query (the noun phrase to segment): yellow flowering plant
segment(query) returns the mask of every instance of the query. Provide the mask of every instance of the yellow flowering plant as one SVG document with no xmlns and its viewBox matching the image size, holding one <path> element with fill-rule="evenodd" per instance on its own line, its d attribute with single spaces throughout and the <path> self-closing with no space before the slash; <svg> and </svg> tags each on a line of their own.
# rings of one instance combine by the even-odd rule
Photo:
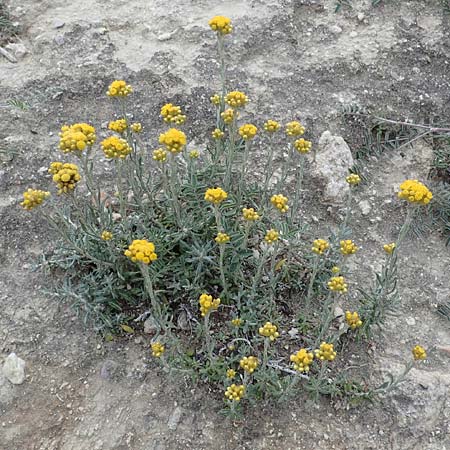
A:
<svg viewBox="0 0 450 450">
<path fill-rule="evenodd" d="M 255 124 L 241 122 L 250 98 L 226 80 L 225 40 L 232 31 L 231 19 L 218 15 L 208 23 L 218 44 L 220 86 L 210 96 L 214 115 L 204 127 L 213 131 L 205 136 L 192 129 L 179 129 L 188 120 L 183 107 L 167 100 L 155 113 L 163 119 L 147 126 L 160 137 L 148 142 L 141 123 L 126 122 L 136 115 L 132 101 L 141 89 L 122 80 L 112 81 L 107 92 L 118 118 L 97 118 L 96 123 L 109 120 L 109 130 L 98 141 L 94 126 L 83 122 L 62 126 L 58 145 L 65 161 L 52 162 L 48 171 L 58 197 L 40 189 L 27 189 L 19 205 L 43 215 L 60 239 L 50 265 L 66 271 L 65 298 L 77 298 L 77 306 L 103 333 L 124 332 L 128 319 L 135 330 L 144 325 L 151 330 L 151 355 L 165 367 L 221 388 L 228 412 L 237 413 L 246 405 L 263 397 L 280 399 L 298 395 L 302 390 L 312 395 L 369 396 L 364 380 L 348 379 L 348 342 L 359 342 L 383 325 L 397 298 L 397 251 L 406 235 L 414 208 L 408 207 L 407 219 L 394 243 L 383 246 L 387 255 L 381 271 L 369 287 L 353 283 L 353 274 L 345 269 L 348 254 L 357 261 L 365 251 L 349 239 L 350 201 L 344 208 L 345 217 L 337 231 L 319 239 L 298 213 L 303 198 L 302 181 L 307 174 L 312 141 L 301 138 L 307 131 L 299 121 L 255 120 Z M 399 198 L 419 207 L 432 201 L 432 192 L 418 181 L 408 180 L 400 186 Z M 349 199 L 359 189 L 356 175 L 349 175 L 346 180 L 352 187 Z M 413 349 L 415 361 L 428 357 L 422 346 Z M 346 308 L 345 318 L 335 318 L 337 301 Z M 113 177 L 105 177 L 101 169 L 110 163 Z M 278 185 L 272 182 L 278 172 L 277 161 L 282 160 Z M 295 195 L 290 197 L 290 173 L 295 184 Z M 258 162 L 266 173 L 248 169 Z M 274 148 L 284 150 L 274 159 Z M 378 394 L 386 391 L 378 387 L 372 392 Z M 66 291 L 73 285 L 73 296 Z M 258 161 L 253 153 L 258 149 Z"/>
</svg>

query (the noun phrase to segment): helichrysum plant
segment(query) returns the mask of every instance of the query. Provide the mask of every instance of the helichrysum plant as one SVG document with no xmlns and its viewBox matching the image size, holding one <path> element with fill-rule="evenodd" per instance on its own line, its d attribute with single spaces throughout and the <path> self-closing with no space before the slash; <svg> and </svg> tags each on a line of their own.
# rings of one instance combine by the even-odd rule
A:
<svg viewBox="0 0 450 450">
<path fill-rule="evenodd" d="M 190 147 L 190 141 L 203 139 L 184 127 L 189 118 L 183 107 L 167 100 L 158 110 L 160 120 L 147 128 L 158 129 L 159 139 L 150 141 L 142 124 L 128 120 L 134 115 L 133 98 L 139 95 L 139 86 L 133 87 L 125 80 L 112 81 L 106 91 L 115 110 L 115 117 L 93 118 L 93 122 L 109 121 L 108 131 L 98 133 L 91 123 L 62 124 L 59 147 L 63 161 L 52 162 L 48 171 L 54 188 L 27 188 L 20 203 L 26 214 L 42 213 L 59 237 L 59 245 L 49 262 L 51 267 L 66 269 L 66 280 L 58 295 L 72 300 L 86 321 L 93 322 L 106 334 L 126 332 L 132 320 L 134 330 L 145 320 L 151 321 L 151 355 L 170 371 L 186 374 L 216 387 L 224 397 L 227 412 L 233 416 L 260 398 L 288 399 L 304 390 L 316 398 L 319 394 L 365 397 L 386 393 L 404 379 L 415 361 L 427 358 L 425 349 L 417 344 L 404 371 L 389 383 L 373 388 L 349 376 L 348 340 L 360 344 L 386 321 L 397 297 L 397 254 L 416 210 L 434 200 L 431 191 L 417 180 L 405 180 L 397 194 L 406 210 L 406 221 L 393 243 L 384 244 L 385 261 L 372 286 L 353 289 L 352 276 L 345 267 L 350 256 L 357 260 L 364 252 L 349 238 L 352 198 L 362 180 L 354 173 L 345 178 L 350 186 L 344 220 L 335 234 L 318 238 L 306 224 L 305 212 L 300 212 L 303 178 L 308 176 L 309 160 L 306 154 L 314 149 L 314 142 L 303 137 L 308 131 L 298 120 L 269 118 L 249 124 L 241 120 L 251 99 L 240 87 L 227 82 L 227 49 L 233 28 L 230 18 L 218 15 L 208 22 L 218 46 L 219 72 L 217 90 L 211 92 L 211 117 L 205 119 L 212 132 L 201 152 Z M 109 161 L 114 175 L 109 179 L 98 175 L 99 160 Z M 337 301 L 347 309 L 343 328 L 336 322 L 334 312 Z M 257 152 L 266 172 L 259 178 L 251 169 Z M 296 183 L 293 197 L 287 195 L 289 175 Z M 273 183 L 277 169 L 282 169 L 278 184 Z M 274 157 L 277 149 L 282 149 L 279 159 Z"/>
</svg>

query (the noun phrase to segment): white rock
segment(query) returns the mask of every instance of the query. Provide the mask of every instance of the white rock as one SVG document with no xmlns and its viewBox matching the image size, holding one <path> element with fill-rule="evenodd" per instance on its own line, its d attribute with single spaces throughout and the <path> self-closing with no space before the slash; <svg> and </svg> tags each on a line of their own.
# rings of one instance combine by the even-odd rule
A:
<svg viewBox="0 0 450 450">
<path fill-rule="evenodd" d="M 416 322 L 415 318 L 411 317 L 409 317 L 406 319 L 406 323 L 410 326 L 414 326 L 416 323 Z"/>
<path fill-rule="evenodd" d="M 145 320 L 144 325 L 144 333 L 151 334 L 153 334 L 157 332 L 159 328 L 157 323 L 154 318 L 150 316 L 150 317 Z"/>
<path fill-rule="evenodd" d="M 177 406 L 172 413 L 168 420 L 167 427 L 168 425 L 169 430 L 175 431 L 176 430 L 181 419 L 182 415 L 183 412 L 181 408 Z"/>
<path fill-rule="evenodd" d="M 338 25 L 333 25 L 329 27 L 330 32 L 334 34 L 338 34 L 342 33 L 343 29 Z"/>
<path fill-rule="evenodd" d="M 55 19 L 52 24 L 53 28 L 58 29 L 64 27 L 65 23 L 63 20 L 59 19 Z"/>
<path fill-rule="evenodd" d="M 334 136 L 327 130 L 322 135 L 319 141 L 318 150 L 315 162 L 312 167 L 311 175 L 323 185 L 323 196 L 324 200 L 334 205 L 342 204 L 345 200 L 350 187 L 346 181 L 346 176 L 348 176 L 348 169 L 354 165 L 353 158 L 349 147 L 342 137 L 338 136 Z"/>
<path fill-rule="evenodd" d="M 6 49 L 13 53 L 15 57 L 19 60 L 24 58 L 29 52 L 29 50 L 23 44 L 19 43 L 11 43 L 6 46 Z"/>
<path fill-rule="evenodd" d="M 357 17 L 360 22 L 362 22 L 365 18 L 365 14 L 361 12 L 362 13 L 358 13 Z"/>
<path fill-rule="evenodd" d="M 366 200 L 363 200 L 359 202 L 358 205 L 363 215 L 366 216 L 370 213 L 371 209 L 370 203 Z"/>
<path fill-rule="evenodd" d="M 11 383 L 16 384 L 22 384 L 25 379 L 25 361 L 18 357 L 15 353 L 11 353 L 6 359 L 3 365 L 3 374 Z"/>
</svg>

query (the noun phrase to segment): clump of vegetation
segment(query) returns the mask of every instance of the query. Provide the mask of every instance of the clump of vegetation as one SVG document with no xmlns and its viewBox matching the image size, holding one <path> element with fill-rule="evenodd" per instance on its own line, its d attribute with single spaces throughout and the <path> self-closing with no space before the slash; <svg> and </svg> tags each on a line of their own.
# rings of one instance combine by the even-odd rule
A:
<svg viewBox="0 0 450 450">
<path fill-rule="evenodd" d="M 307 154 L 313 150 L 313 143 L 303 137 L 307 130 L 295 119 L 283 126 L 272 118 L 261 126 L 239 120 L 249 100 L 244 92 L 227 89 L 225 42 L 233 27 L 229 18 L 217 16 L 209 22 L 217 37 L 221 86 L 219 93 L 210 96 L 216 117 L 205 152 L 188 147 L 188 139 L 182 128 L 187 118 L 181 106 L 168 103 L 161 107 L 161 116 L 168 128 L 159 135 L 159 147 L 149 152 L 142 138 L 143 124 L 129 122 L 134 88 L 123 80 L 112 81 L 107 93 L 117 105 L 118 117 L 108 124 L 113 133 L 99 143 L 104 156 L 115 168 L 114 185 L 101 187 L 93 173 L 100 155 L 95 152 L 96 129 L 85 122 L 61 127 L 60 150 L 71 162 L 53 161 L 48 169 L 58 194 L 55 199 L 48 191 L 28 188 L 21 206 L 30 211 L 45 203 L 39 210 L 60 238 L 49 264 L 65 271 L 65 283 L 59 295 L 72 300 L 87 321 L 92 322 L 110 339 L 114 331 L 132 332 L 143 320 L 152 333 L 151 354 L 173 373 L 191 374 L 192 378 L 221 387 L 229 414 L 238 414 L 245 402 L 252 403 L 262 398 L 289 399 L 304 390 L 316 399 L 320 394 L 370 399 L 395 387 L 413 366 L 410 361 L 401 375 L 373 389 L 349 374 L 349 351 L 372 334 L 375 326 L 382 327 L 397 301 L 397 254 L 414 215 L 434 198 L 430 190 L 416 179 L 403 182 L 398 197 L 408 205 L 405 222 L 395 242 L 384 245 L 385 261 L 373 284 L 357 291 L 347 268 L 347 259 L 357 257 L 361 250 L 351 238 L 352 198 L 361 181 L 359 175 L 349 173 L 345 218 L 339 229 L 329 236 L 317 236 L 297 210 L 303 194 L 303 180 L 308 168 Z M 260 180 L 249 170 L 257 146 L 267 150 L 265 172 Z M 274 178 L 276 135 L 283 135 L 285 155 L 278 181 Z M 291 174 L 296 178 L 294 195 L 288 195 L 286 181 Z M 419 345 L 412 353 L 419 361 L 427 355 Z M 342 318 L 335 315 L 337 305 L 347 311 Z"/>
<path fill-rule="evenodd" d="M 1 45 L 9 41 L 18 31 L 18 27 L 13 23 L 11 19 L 8 11 L 4 2 L 0 0 L 0 45 Z"/>
</svg>

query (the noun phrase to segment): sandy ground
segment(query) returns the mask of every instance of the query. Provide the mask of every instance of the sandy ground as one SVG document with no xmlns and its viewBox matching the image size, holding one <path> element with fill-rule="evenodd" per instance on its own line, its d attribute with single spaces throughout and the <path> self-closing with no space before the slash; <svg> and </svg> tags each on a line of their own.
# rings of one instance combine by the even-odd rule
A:
<svg viewBox="0 0 450 450">
<path fill-rule="evenodd" d="M 231 16 L 236 30 L 227 42 L 229 85 L 246 91 L 252 99 L 247 116 L 258 122 L 269 116 L 285 121 L 298 118 L 306 124 L 315 142 L 326 128 L 337 134 L 347 133 L 339 113 L 343 107 L 355 103 L 395 117 L 396 113 L 419 121 L 449 117 L 449 19 L 440 0 L 416 1 L 387 0 L 374 9 L 368 0 L 352 0 L 353 8 L 334 13 L 335 0 L 273 0 L 243 1 L 183 0 L 172 2 L 153 0 L 74 0 L 15 0 L 6 3 L 23 30 L 17 40 L 29 51 L 14 64 L 0 58 L 0 105 L 14 97 L 30 104 L 28 111 L 7 107 L 0 108 L 0 149 L 9 151 L 0 155 L 0 363 L 12 350 L 26 361 L 26 381 L 17 387 L 0 377 L 0 450 L 69 450 L 294 449 L 403 449 L 450 450 L 450 364 L 448 354 L 436 350 L 398 390 L 377 404 L 349 408 L 340 401 L 311 405 L 302 398 L 283 408 L 265 407 L 250 409 L 241 423 L 231 424 L 220 415 L 221 401 L 201 386 L 169 379 L 149 361 L 148 342 L 143 336 L 106 342 L 90 328 L 85 329 L 68 305 L 52 297 L 49 275 L 33 268 L 54 242 L 38 215 L 25 213 L 17 203 L 24 188 L 50 183 L 45 177 L 46 167 L 56 156 L 57 131 L 63 122 L 88 121 L 101 129 L 114 113 L 110 102 L 104 95 L 110 80 L 125 77 L 135 88 L 135 117 L 147 126 L 149 142 L 157 133 L 159 106 L 168 100 L 185 105 L 189 116 L 188 135 L 206 136 L 211 122 L 208 98 L 219 85 L 214 39 L 206 24 L 214 13 Z M 401 254 L 401 307 L 370 348 L 371 364 L 367 370 L 370 377 L 378 380 L 387 371 L 398 373 L 414 344 L 450 346 L 450 323 L 436 313 L 436 305 L 450 297 L 449 274 L 450 254 L 438 229 L 421 240 L 411 237 Z M 354 213 L 354 239 L 361 243 L 362 255 L 354 264 L 362 275 L 381 264 L 380 246 L 395 236 L 405 211 L 395 199 L 394 190 L 404 178 L 426 178 L 433 154 L 424 142 L 402 152 L 369 160 L 367 170 L 369 180 L 358 193 L 357 202 L 368 200 L 371 213 L 364 215 L 357 206 Z M 320 202 L 314 213 L 324 225 L 336 219 Z"/>
</svg>

